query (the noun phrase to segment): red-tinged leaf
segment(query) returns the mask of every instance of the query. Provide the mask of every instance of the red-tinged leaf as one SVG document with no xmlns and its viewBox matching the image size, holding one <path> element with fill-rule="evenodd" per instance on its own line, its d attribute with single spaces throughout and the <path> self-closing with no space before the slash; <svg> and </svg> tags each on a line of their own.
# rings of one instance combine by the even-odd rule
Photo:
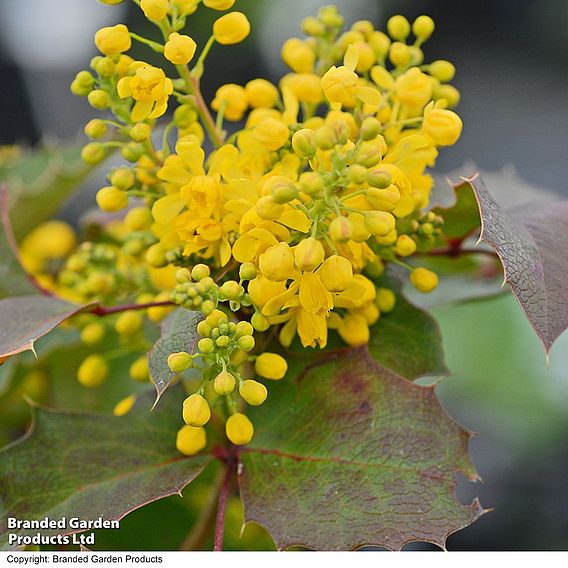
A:
<svg viewBox="0 0 568 568">
<path fill-rule="evenodd" d="M 172 353 L 183 351 L 193 353 L 196 349 L 196 345 L 199 338 L 196 329 L 197 325 L 202 318 L 201 313 L 192 311 L 182 308 L 178 308 L 166 317 L 161 326 L 161 336 L 148 354 L 148 367 L 157 392 L 156 403 L 175 378 L 176 374 L 171 371 L 167 363 L 168 356 Z"/>
<path fill-rule="evenodd" d="M 206 455 L 186 458 L 175 449 L 175 437 L 181 421 L 180 412 L 184 393 L 180 389 L 172 392 L 155 412 L 149 413 L 151 396 L 143 396 L 130 414 L 119 418 L 103 414 L 84 414 L 36 409 L 34 423 L 29 433 L 18 442 L 0 452 L 0 548 L 8 548 L 8 533 L 26 534 L 26 531 L 7 531 L 6 517 L 26 519 L 73 517 L 86 520 L 94 520 L 100 517 L 106 520 L 119 520 L 130 512 L 146 504 L 170 495 L 177 494 L 200 474 L 212 458 Z M 69 528 L 40 531 L 45 535 L 70 534 L 73 530 Z"/>
<path fill-rule="evenodd" d="M 500 208 L 487 190 L 478 174 L 466 180 L 474 190 L 478 202 L 482 220 L 481 238 L 495 250 L 503 265 L 505 280 L 510 286 L 531 324 L 544 346 L 547 356 L 554 342 L 568 326 L 568 201 L 555 201 L 530 205 L 508 212 Z"/>
<path fill-rule="evenodd" d="M 0 299 L 0 364 L 9 357 L 27 350 L 34 350 L 35 341 L 48 333 L 63 322 L 86 307 L 75 305 L 55 298 L 42 296 L 21 296 L 13 298 Z"/>
<path fill-rule="evenodd" d="M 421 387 L 386 369 L 370 357 L 366 348 L 345 351 L 334 359 L 305 369 L 301 361 L 294 361 L 287 379 L 271 386 L 269 402 L 250 413 L 257 431 L 252 443 L 240 452 L 239 480 L 246 521 L 262 524 L 271 534 L 280 550 L 296 545 L 321 550 L 351 550 L 366 545 L 377 545 L 397 550 L 410 541 L 428 541 L 443 547 L 449 534 L 469 525 L 484 512 L 477 500 L 465 507 L 455 497 L 455 475 L 460 473 L 475 481 L 477 475 L 468 455 L 469 433 L 454 423 L 441 407 L 432 387 Z"/>
</svg>

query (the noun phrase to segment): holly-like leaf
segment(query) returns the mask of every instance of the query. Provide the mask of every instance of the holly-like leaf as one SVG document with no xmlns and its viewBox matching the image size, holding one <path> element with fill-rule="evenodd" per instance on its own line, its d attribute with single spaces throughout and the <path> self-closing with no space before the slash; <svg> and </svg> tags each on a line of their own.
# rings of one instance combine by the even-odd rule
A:
<svg viewBox="0 0 568 568">
<path fill-rule="evenodd" d="M 444 220 L 443 232 L 445 240 L 450 242 L 455 241 L 459 242 L 479 229 L 481 225 L 481 221 L 477 201 L 470 185 L 465 182 L 461 181 L 452 185 L 455 197 L 454 203 L 448 207 L 437 207 L 433 209 L 434 213 L 440 215 Z"/>
<path fill-rule="evenodd" d="M 35 295 L 37 296 L 21 296 L 13 298 L 7 298 L 0 300 L 0 364 L 11 356 L 28 350 L 33 351 L 35 341 L 48 333 L 64 321 L 86 307 L 84 306 L 76 305 L 55 298 Z"/>
<path fill-rule="evenodd" d="M 171 371 L 167 363 L 168 356 L 172 353 L 184 351 L 192 354 L 196 349 L 196 345 L 199 338 L 196 329 L 197 325 L 202 318 L 201 313 L 192 311 L 182 308 L 178 308 L 167 316 L 161 324 L 161 336 L 148 354 L 148 367 L 157 392 L 156 403 L 175 378 L 176 374 Z"/>
<path fill-rule="evenodd" d="M 86 520 L 93 520 L 102 517 L 106 520 L 118 520 L 137 508 L 161 498 L 181 492 L 183 488 L 199 475 L 212 458 L 205 456 L 186 458 L 177 452 L 175 445 L 176 432 L 180 425 L 180 410 L 184 393 L 180 390 L 171 393 L 159 409 L 149 414 L 151 396 L 142 397 L 130 414 L 119 418 L 103 414 L 60 413 L 43 409 L 36 409 L 34 423 L 29 433 L 17 443 L 0 452 L 0 547 L 8 548 L 7 517 L 23 519 L 74 517 Z M 42 530 L 42 534 L 69 534 L 73 529 Z M 10 533 L 23 533 L 10 529 Z"/>
<path fill-rule="evenodd" d="M 446 365 L 440 329 L 435 319 L 426 312 L 413 305 L 400 294 L 397 294 L 395 309 L 390 313 L 382 315 L 380 319 L 372 329 L 369 345 L 370 354 L 385 367 L 411 380 L 427 375 L 443 375 L 449 372 Z M 392 284 L 391 278 L 391 288 L 397 289 L 399 284 Z"/>
<path fill-rule="evenodd" d="M 493 248 L 502 262 L 505 278 L 548 354 L 554 342 L 568 326 L 568 201 L 556 201 L 527 206 L 508 212 L 500 208 L 488 192 L 479 175 L 466 179 L 474 191 L 478 202 L 482 220 L 481 239 Z"/>
<path fill-rule="evenodd" d="M 455 474 L 460 473 L 475 481 L 478 477 L 468 455 L 469 433 L 454 423 L 441 407 L 432 387 L 421 387 L 386 369 L 370 357 L 366 348 L 345 351 L 335 359 L 304 369 L 301 361 L 295 362 L 289 375 L 297 375 L 271 387 L 269 402 L 251 413 L 257 431 L 253 442 L 240 452 L 239 480 L 246 521 L 262 524 L 271 534 L 280 550 L 296 545 L 321 550 L 351 550 L 368 544 L 398 549 L 410 541 L 428 541 L 443 547 L 447 536 L 476 520 L 484 512 L 477 500 L 468 506 L 461 505 L 455 495 Z"/>
</svg>

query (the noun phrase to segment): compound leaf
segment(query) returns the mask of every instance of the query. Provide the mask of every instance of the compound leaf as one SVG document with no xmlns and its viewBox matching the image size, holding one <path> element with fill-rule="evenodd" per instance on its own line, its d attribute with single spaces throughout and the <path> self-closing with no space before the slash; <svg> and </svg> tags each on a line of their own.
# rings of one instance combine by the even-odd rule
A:
<svg viewBox="0 0 568 568">
<path fill-rule="evenodd" d="M 118 520 L 137 508 L 164 497 L 178 493 L 199 475 L 212 458 L 205 456 L 185 458 L 176 450 L 175 437 L 181 421 L 180 412 L 183 395 L 181 389 L 172 393 L 156 412 L 149 413 L 151 396 L 143 396 L 130 414 L 119 418 L 103 414 L 84 414 L 36 409 L 34 423 L 29 433 L 19 441 L 0 452 L 0 548 L 9 548 L 8 533 L 25 534 L 21 531 L 7 530 L 7 518 L 30 519 L 73 517 L 86 520 L 94 520 L 100 517 L 106 520 Z M 44 535 L 69 534 L 73 529 L 41 530 Z"/>
<path fill-rule="evenodd" d="M 468 455 L 469 433 L 453 422 L 440 406 L 432 387 L 421 387 L 386 369 L 370 357 L 366 348 L 348 350 L 302 371 L 302 362 L 296 360 L 287 379 L 271 387 L 269 403 L 251 413 L 257 432 L 251 444 L 240 452 L 239 480 L 246 521 L 262 524 L 271 534 L 280 550 L 298 545 L 321 550 L 350 550 L 366 545 L 378 545 L 397 550 L 410 541 L 428 541 L 443 547 L 447 536 L 475 521 L 484 512 L 476 499 L 470 506 L 461 505 L 455 495 L 455 475 L 460 472 L 473 481 L 478 478 Z"/>
<path fill-rule="evenodd" d="M 475 192 L 481 214 L 482 224 L 481 239 L 493 248 L 502 262 L 505 278 L 548 354 L 554 342 L 568 326 L 568 228 L 568 201 L 555 201 L 524 206 L 510 212 L 505 211 L 499 207 L 487 190 L 479 175 L 465 180 Z"/>
</svg>

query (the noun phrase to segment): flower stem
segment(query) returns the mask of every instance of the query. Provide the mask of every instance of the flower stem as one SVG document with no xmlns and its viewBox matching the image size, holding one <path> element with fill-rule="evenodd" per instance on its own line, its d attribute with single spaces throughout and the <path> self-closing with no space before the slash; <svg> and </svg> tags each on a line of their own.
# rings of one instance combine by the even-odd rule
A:
<svg viewBox="0 0 568 568">
<path fill-rule="evenodd" d="M 223 545 L 224 528 L 225 520 L 226 508 L 231 487 L 232 477 L 235 464 L 234 457 L 229 456 L 226 462 L 226 467 L 221 488 L 219 494 L 217 513 L 215 526 L 214 547 L 214 551 L 222 551 Z"/>
</svg>

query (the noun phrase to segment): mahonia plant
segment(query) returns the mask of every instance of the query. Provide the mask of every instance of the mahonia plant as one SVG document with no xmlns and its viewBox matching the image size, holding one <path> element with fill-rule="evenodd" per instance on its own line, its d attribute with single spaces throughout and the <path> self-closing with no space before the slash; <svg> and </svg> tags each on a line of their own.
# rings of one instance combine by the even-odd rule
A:
<svg viewBox="0 0 568 568">
<path fill-rule="evenodd" d="M 160 322 L 175 306 L 203 313 L 195 352 L 171 352 L 167 361 L 172 373 L 201 377 L 183 405 L 184 425 L 178 433 L 177 448 L 190 456 L 206 447 L 206 426 L 213 410 L 225 418 L 226 437 L 235 445 L 249 444 L 255 431 L 244 407 L 262 405 L 269 393 L 260 379 L 272 381 L 284 379 L 288 365 L 284 356 L 255 347 L 259 337 L 276 337 L 283 348 L 290 348 L 297 335 L 304 348 L 325 349 L 331 329 L 350 347 L 368 343 L 371 325 L 396 308 L 395 291 L 374 283 L 389 262 L 404 267 L 414 288 L 426 294 L 438 286 L 437 274 L 408 261 L 439 243 L 444 219 L 428 209 L 433 180 L 428 171 L 435 163 L 439 148 L 457 143 L 463 123 L 453 109 L 461 97 L 451 84 L 456 68 L 446 59 L 425 64 L 422 46 L 435 30 L 431 17 L 421 16 L 411 24 L 401 15 L 389 19 L 386 33 L 376 30 L 370 21 L 358 21 L 344 32 L 344 20 L 334 6 L 325 7 L 301 24 L 306 37 L 289 39 L 282 47 L 282 58 L 291 71 L 276 85 L 261 77 L 242 85 L 222 84 L 208 107 L 198 87 L 212 45 L 231 46 L 244 40 L 251 31 L 246 15 L 233 10 L 215 20 L 210 40 L 199 49 L 194 38 L 183 33 L 201 2 L 197 0 L 133 0 L 161 34 L 161 40 L 139 36 L 123 24 L 102 28 L 94 36 L 100 55 L 72 81 L 71 90 L 104 114 L 85 125 L 85 134 L 93 140 L 83 148 L 82 157 L 90 166 L 101 162 L 115 148 L 127 163 L 108 172 L 108 185 L 97 191 L 96 202 L 103 212 L 113 214 L 96 238 L 78 243 L 70 227 L 54 220 L 28 235 L 21 248 L 24 265 L 51 292 L 78 303 L 99 302 L 104 305 L 132 296 L 147 311 L 132 309 L 101 321 L 96 315 L 80 317 L 82 341 L 96 349 L 112 324 L 123 345 L 115 351 L 89 354 L 77 371 L 78 381 L 87 388 L 99 386 L 109 374 L 108 360 L 127 351 L 141 353 L 129 370 L 137 382 L 150 379 L 145 353 L 151 345 L 144 336 L 145 320 Z M 135 40 L 163 57 L 163 65 L 155 66 L 126 54 Z M 205 7 L 222 11 L 232 9 L 235 0 L 202 0 Z M 133 395 L 117 403 L 115 414 L 127 414 L 136 400 Z"/>
</svg>

